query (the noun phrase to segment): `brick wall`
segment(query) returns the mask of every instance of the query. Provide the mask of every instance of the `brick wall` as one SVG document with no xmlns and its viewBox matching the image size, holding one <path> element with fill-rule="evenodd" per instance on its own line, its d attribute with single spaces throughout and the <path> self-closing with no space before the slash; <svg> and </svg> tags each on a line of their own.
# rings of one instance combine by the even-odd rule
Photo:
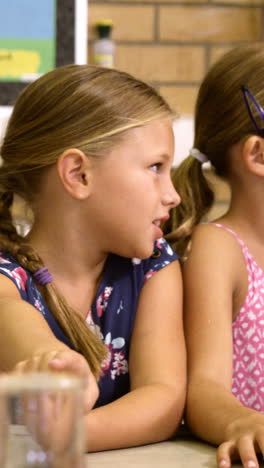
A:
<svg viewBox="0 0 264 468">
<path fill-rule="evenodd" d="M 209 66 L 222 54 L 232 47 L 249 41 L 262 42 L 264 48 L 264 0 L 89 0 L 89 16 L 88 35 L 90 46 L 96 37 L 95 30 L 95 22 L 101 18 L 111 18 L 114 22 L 112 38 L 116 41 L 116 48 L 115 67 L 126 71 L 155 85 L 170 104 L 180 115 L 192 115 L 199 85 Z M 216 218 L 226 211 L 229 201 L 229 190 L 227 184 L 208 171 L 208 176 L 216 194 L 216 201 L 209 215 L 209 219 Z M 89 47 L 89 62 L 92 62 L 91 48 Z"/>
<path fill-rule="evenodd" d="M 116 48 L 115 67 L 127 71 L 155 85 L 175 109 L 181 114 L 192 114 L 199 84 L 210 64 L 230 47 L 249 41 L 264 41 L 264 0 L 133 0 L 89 0 L 88 9 L 89 19 L 88 34 L 90 46 L 96 36 L 94 25 L 99 18 L 111 18 L 114 22 L 112 38 L 116 41 Z M 89 47 L 89 62 L 93 61 Z"/>
<path fill-rule="evenodd" d="M 105 18 L 110 18 L 114 21 L 113 38 L 116 42 L 116 48 L 115 67 L 127 71 L 155 85 L 175 109 L 181 114 L 192 114 L 199 84 L 210 64 L 230 47 L 249 41 L 263 41 L 264 48 L 264 0 L 88 0 L 88 29 L 89 47 L 95 38 L 95 24 L 98 19 Z M 229 198 L 229 190 L 227 185 L 208 170 L 207 174 L 216 194 L 216 201 L 209 215 L 209 219 L 220 216 L 227 209 Z M 24 210 L 24 206 L 17 202 L 14 205 L 13 213 L 20 224 L 21 233 L 24 229 L 24 219 L 29 218 Z M 88 62 L 92 61 L 90 46 L 89 48 Z"/>
</svg>

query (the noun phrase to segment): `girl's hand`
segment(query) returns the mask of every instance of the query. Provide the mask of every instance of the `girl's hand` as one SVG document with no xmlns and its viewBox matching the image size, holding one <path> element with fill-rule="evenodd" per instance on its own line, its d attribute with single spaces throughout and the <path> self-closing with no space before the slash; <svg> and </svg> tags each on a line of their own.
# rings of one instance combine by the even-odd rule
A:
<svg viewBox="0 0 264 468">
<path fill-rule="evenodd" d="M 260 413 L 254 412 L 254 414 L 235 419 L 229 427 L 227 431 L 227 440 L 218 447 L 217 454 L 217 462 L 219 468 L 230 468 L 233 460 L 240 459 L 244 468 L 259 468 L 259 464 L 256 453 L 260 453 L 264 456 L 264 415 Z"/>
<path fill-rule="evenodd" d="M 99 392 L 95 377 L 92 373 L 88 364 L 84 357 L 80 354 L 70 349 L 60 351 L 56 350 L 52 351 L 47 351 L 37 354 L 36 354 L 29 359 L 19 362 L 15 367 L 14 371 L 19 373 L 34 372 L 45 372 L 49 371 L 71 373 L 82 378 L 85 386 L 84 397 L 84 412 L 87 413 L 94 405 L 99 395 Z"/>
</svg>

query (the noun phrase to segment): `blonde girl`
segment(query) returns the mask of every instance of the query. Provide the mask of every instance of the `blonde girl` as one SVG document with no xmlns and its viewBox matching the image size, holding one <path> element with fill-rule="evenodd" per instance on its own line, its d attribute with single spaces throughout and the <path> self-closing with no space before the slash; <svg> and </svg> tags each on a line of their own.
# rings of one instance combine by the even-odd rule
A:
<svg viewBox="0 0 264 468">
<path fill-rule="evenodd" d="M 181 275 L 176 255 L 162 237 L 161 223 L 168 218 L 169 210 L 179 203 L 179 197 L 171 182 L 170 173 L 174 150 L 172 126 L 173 112 L 153 88 L 129 75 L 118 71 L 85 65 L 70 65 L 49 72 L 28 86 L 20 95 L 15 105 L 1 148 L 2 165 L 0 171 L 1 200 L 0 205 L 0 333 L 1 337 L 0 364 L 2 371 L 16 370 L 20 372 L 48 370 L 75 372 L 87 380 L 86 408 L 93 408 L 86 416 L 87 449 L 92 451 L 139 445 L 166 439 L 174 434 L 181 419 L 185 397 L 185 354 L 181 316 L 182 298 Z M 14 195 L 21 197 L 32 210 L 33 222 L 25 238 L 18 233 L 11 215 Z"/>
</svg>

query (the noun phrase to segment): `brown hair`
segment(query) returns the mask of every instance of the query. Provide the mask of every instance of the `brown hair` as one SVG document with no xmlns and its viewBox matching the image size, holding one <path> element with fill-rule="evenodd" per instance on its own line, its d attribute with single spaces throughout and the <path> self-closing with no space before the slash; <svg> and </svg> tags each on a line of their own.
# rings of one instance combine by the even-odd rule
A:
<svg viewBox="0 0 264 468">
<path fill-rule="evenodd" d="M 34 209 L 34 202 L 42 176 L 47 169 L 55 164 L 61 154 L 68 148 L 77 148 L 93 157 L 106 154 L 108 150 L 124 138 L 128 129 L 145 124 L 156 119 L 165 118 L 173 119 L 174 115 L 168 105 L 154 89 L 147 84 L 134 78 L 126 73 L 115 70 L 86 65 L 69 65 L 51 71 L 26 87 L 17 100 L 5 134 L 1 149 L 2 165 L 0 169 L 0 247 L 11 253 L 23 267 L 33 273 L 43 266 L 43 261 L 17 232 L 12 220 L 11 211 L 14 194 L 19 195 Z M 76 350 L 81 352 L 87 359 L 93 371 L 97 376 L 100 372 L 101 361 L 106 356 L 106 349 L 100 338 L 89 329 L 84 319 L 74 312 L 59 293 L 54 283 L 49 283 L 44 288 L 44 297 L 54 316 L 72 342 Z"/>
<path fill-rule="evenodd" d="M 259 103 L 264 107 L 264 46 L 253 44 L 234 48 L 218 60 L 211 68 L 205 77 L 199 90 L 195 111 L 195 128 L 194 147 L 206 156 L 211 163 L 217 175 L 227 179 L 229 167 L 228 163 L 229 149 L 234 145 L 256 132 L 249 117 L 241 89 L 243 85 L 249 87 Z M 189 155 L 179 166 L 173 169 L 172 179 L 182 201 L 178 207 L 173 209 L 171 217 L 164 227 L 166 237 L 174 246 L 180 255 L 184 256 L 194 227 L 206 214 L 214 202 L 214 194 L 203 172 L 201 163 Z M 254 117 L 258 120 L 257 112 Z"/>
</svg>

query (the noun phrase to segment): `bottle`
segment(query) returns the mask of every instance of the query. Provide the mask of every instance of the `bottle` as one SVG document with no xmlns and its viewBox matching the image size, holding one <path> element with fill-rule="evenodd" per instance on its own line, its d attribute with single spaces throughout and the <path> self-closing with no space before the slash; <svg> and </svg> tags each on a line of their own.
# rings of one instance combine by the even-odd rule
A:
<svg viewBox="0 0 264 468">
<path fill-rule="evenodd" d="M 112 30 L 113 24 L 112 19 L 103 19 L 96 22 L 96 27 L 98 38 L 94 43 L 93 48 L 93 62 L 97 65 L 110 68 L 114 66 L 115 42 L 110 38 Z"/>
</svg>

